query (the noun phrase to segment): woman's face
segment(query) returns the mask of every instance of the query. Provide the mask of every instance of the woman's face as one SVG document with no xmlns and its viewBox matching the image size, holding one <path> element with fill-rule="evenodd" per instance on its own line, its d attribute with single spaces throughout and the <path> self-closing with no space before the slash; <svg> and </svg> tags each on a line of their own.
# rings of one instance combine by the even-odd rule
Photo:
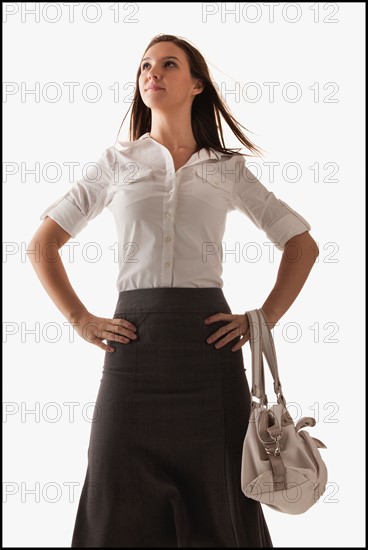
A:
<svg viewBox="0 0 368 550">
<path fill-rule="evenodd" d="M 164 111 L 177 110 L 186 105 L 190 107 L 195 96 L 202 89 L 199 81 L 191 77 L 189 65 L 186 54 L 182 49 L 171 42 L 161 42 L 154 45 L 146 51 L 141 62 L 141 73 L 139 77 L 139 88 L 142 100 L 147 107 Z M 159 87 L 159 90 L 149 89 L 153 85 Z"/>
</svg>

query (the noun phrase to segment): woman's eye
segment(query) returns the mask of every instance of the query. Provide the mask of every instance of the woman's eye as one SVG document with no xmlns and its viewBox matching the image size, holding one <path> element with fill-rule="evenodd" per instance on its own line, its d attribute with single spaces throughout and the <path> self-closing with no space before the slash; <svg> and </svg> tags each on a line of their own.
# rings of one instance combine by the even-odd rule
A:
<svg viewBox="0 0 368 550">
<path fill-rule="evenodd" d="M 171 64 L 175 66 L 177 65 L 175 63 L 171 61 L 167 61 L 165 64 L 165 67 L 167 64 Z M 144 70 L 146 65 L 149 65 L 149 63 L 144 63 L 142 66 L 142 70 Z"/>
</svg>

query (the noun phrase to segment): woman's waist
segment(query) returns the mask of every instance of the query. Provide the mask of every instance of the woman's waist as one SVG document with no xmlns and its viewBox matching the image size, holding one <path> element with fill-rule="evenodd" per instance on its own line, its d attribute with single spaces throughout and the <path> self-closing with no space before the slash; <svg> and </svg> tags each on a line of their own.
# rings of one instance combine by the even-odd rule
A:
<svg viewBox="0 0 368 550">
<path fill-rule="evenodd" d="M 218 287 L 155 287 L 121 291 L 118 297 L 115 313 L 142 312 L 202 312 L 207 311 L 231 313 L 231 311 L 222 289 Z"/>
</svg>

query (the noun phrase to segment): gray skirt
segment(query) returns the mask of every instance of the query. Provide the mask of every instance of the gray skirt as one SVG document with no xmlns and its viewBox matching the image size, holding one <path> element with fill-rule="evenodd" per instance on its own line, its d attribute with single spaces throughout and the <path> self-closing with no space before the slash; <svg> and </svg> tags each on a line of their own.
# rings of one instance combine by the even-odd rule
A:
<svg viewBox="0 0 368 550">
<path fill-rule="evenodd" d="M 218 321 L 207 326 L 202 322 L 206 317 L 219 313 L 232 313 L 221 288 L 188 288 L 173 287 L 120 291 L 114 317 L 127 319 L 137 327 L 137 339 L 125 344 L 107 340 L 116 350 L 112 353 L 106 352 L 91 430 L 88 451 L 88 464 L 73 531 L 71 547 L 273 547 L 260 503 L 246 497 L 240 489 L 242 447 L 250 416 L 250 393 L 244 366 L 242 349 L 231 353 L 231 349 L 240 339 L 240 335 L 218 350 L 205 339 L 229 321 Z"/>
</svg>

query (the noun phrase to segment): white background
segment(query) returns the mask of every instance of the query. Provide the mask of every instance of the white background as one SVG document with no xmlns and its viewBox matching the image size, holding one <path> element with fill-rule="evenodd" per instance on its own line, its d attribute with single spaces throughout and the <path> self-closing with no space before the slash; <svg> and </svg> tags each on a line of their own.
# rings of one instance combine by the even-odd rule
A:
<svg viewBox="0 0 368 550">
<path fill-rule="evenodd" d="M 120 16 L 115 23 L 111 3 L 100 4 L 101 18 L 92 24 L 97 12 L 93 6 L 83 13 L 87 3 L 75 4 L 74 23 L 65 4 L 38 3 L 39 21 L 25 12 L 25 4 L 3 3 L 4 25 L 4 186 L 4 394 L 4 547 L 70 547 L 77 506 L 87 464 L 87 451 L 93 408 L 99 385 L 104 352 L 67 330 L 69 326 L 42 287 L 23 251 L 40 223 L 39 215 L 81 176 L 84 163 L 98 161 L 101 151 L 114 143 L 121 122 L 130 105 L 138 65 L 147 44 L 158 33 L 176 34 L 192 42 L 205 56 L 212 75 L 237 120 L 249 130 L 248 137 L 267 151 L 265 159 L 254 159 L 260 181 L 309 221 L 321 252 L 300 295 L 273 331 L 285 396 L 295 416 L 314 416 L 318 424 L 309 431 L 329 447 L 321 451 L 330 472 L 327 490 L 318 503 L 303 516 L 288 516 L 263 507 L 275 547 L 358 547 L 364 545 L 364 357 L 363 353 L 364 323 L 364 155 L 364 3 L 275 4 L 273 22 L 268 4 L 227 4 L 238 11 L 239 18 L 226 12 L 226 4 L 162 3 L 115 4 Z M 224 239 L 223 291 L 234 314 L 262 306 L 275 283 L 282 252 L 264 245 L 268 238 L 240 212 L 230 213 Z M 117 265 L 109 248 L 117 240 L 112 216 L 106 209 L 76 238 L 75 259 L 66 253 L 63 261 L 76 292 L 93 314 L 112 317 L 117 297 Z M 102 94 L 98 102 L 89 102 L 80 90 L 89 82 L 98 83 Z M 85 244 L 97 242 L 102 253 L 98 262 L 89 261 Z M 296 163 L 301 171 L 298 181 L 288 181 L 296 172 L 282 172 L 288 163 Z M 227 147 L 241 146 L 224 124 Z M 49 162 L 60 164 L 61 173 L 54 183 L 55 170 L 44 171 Z M 69 100 L 67 82 L 78 82 L 74 101 Z M 78 162 L 74 178 L 68 178 L 67 162 Z M 270 179 L 266 162 L 277 162 L 274 180 Z M 47 88 L 49 82 L 57 83 L 62 96 L 53 102 L 55 89 Z M 129 114 L 120 134 L 120 140 L 128 139 Z M 250 367 L 249 344 L 242 347 L 245 364 Z M 289 83 L 297 83 L 302 97 L 293 102 L 295 90 Z M 259 256 L 254 260 L 255 247 L 247 248 L 248 243 L 257 243 Z M 270 83 L 276 83 L 274 100 L 270 96 Z M 74 419 L 71 415 L 68 403 L 75 403 Z M 118 102 L 111 88 L 121 89 Z M 67 489 L 71 483 L 76 484 L 74 496 Z M 25 173 L 38 164 L 38 174 Z M 24 94 L 38 86 L 40 94 Z M 244 255 L 230 253 L 237 247 Z M 205 9 L 216 12 L 206 18 Z"/>
</svg>

